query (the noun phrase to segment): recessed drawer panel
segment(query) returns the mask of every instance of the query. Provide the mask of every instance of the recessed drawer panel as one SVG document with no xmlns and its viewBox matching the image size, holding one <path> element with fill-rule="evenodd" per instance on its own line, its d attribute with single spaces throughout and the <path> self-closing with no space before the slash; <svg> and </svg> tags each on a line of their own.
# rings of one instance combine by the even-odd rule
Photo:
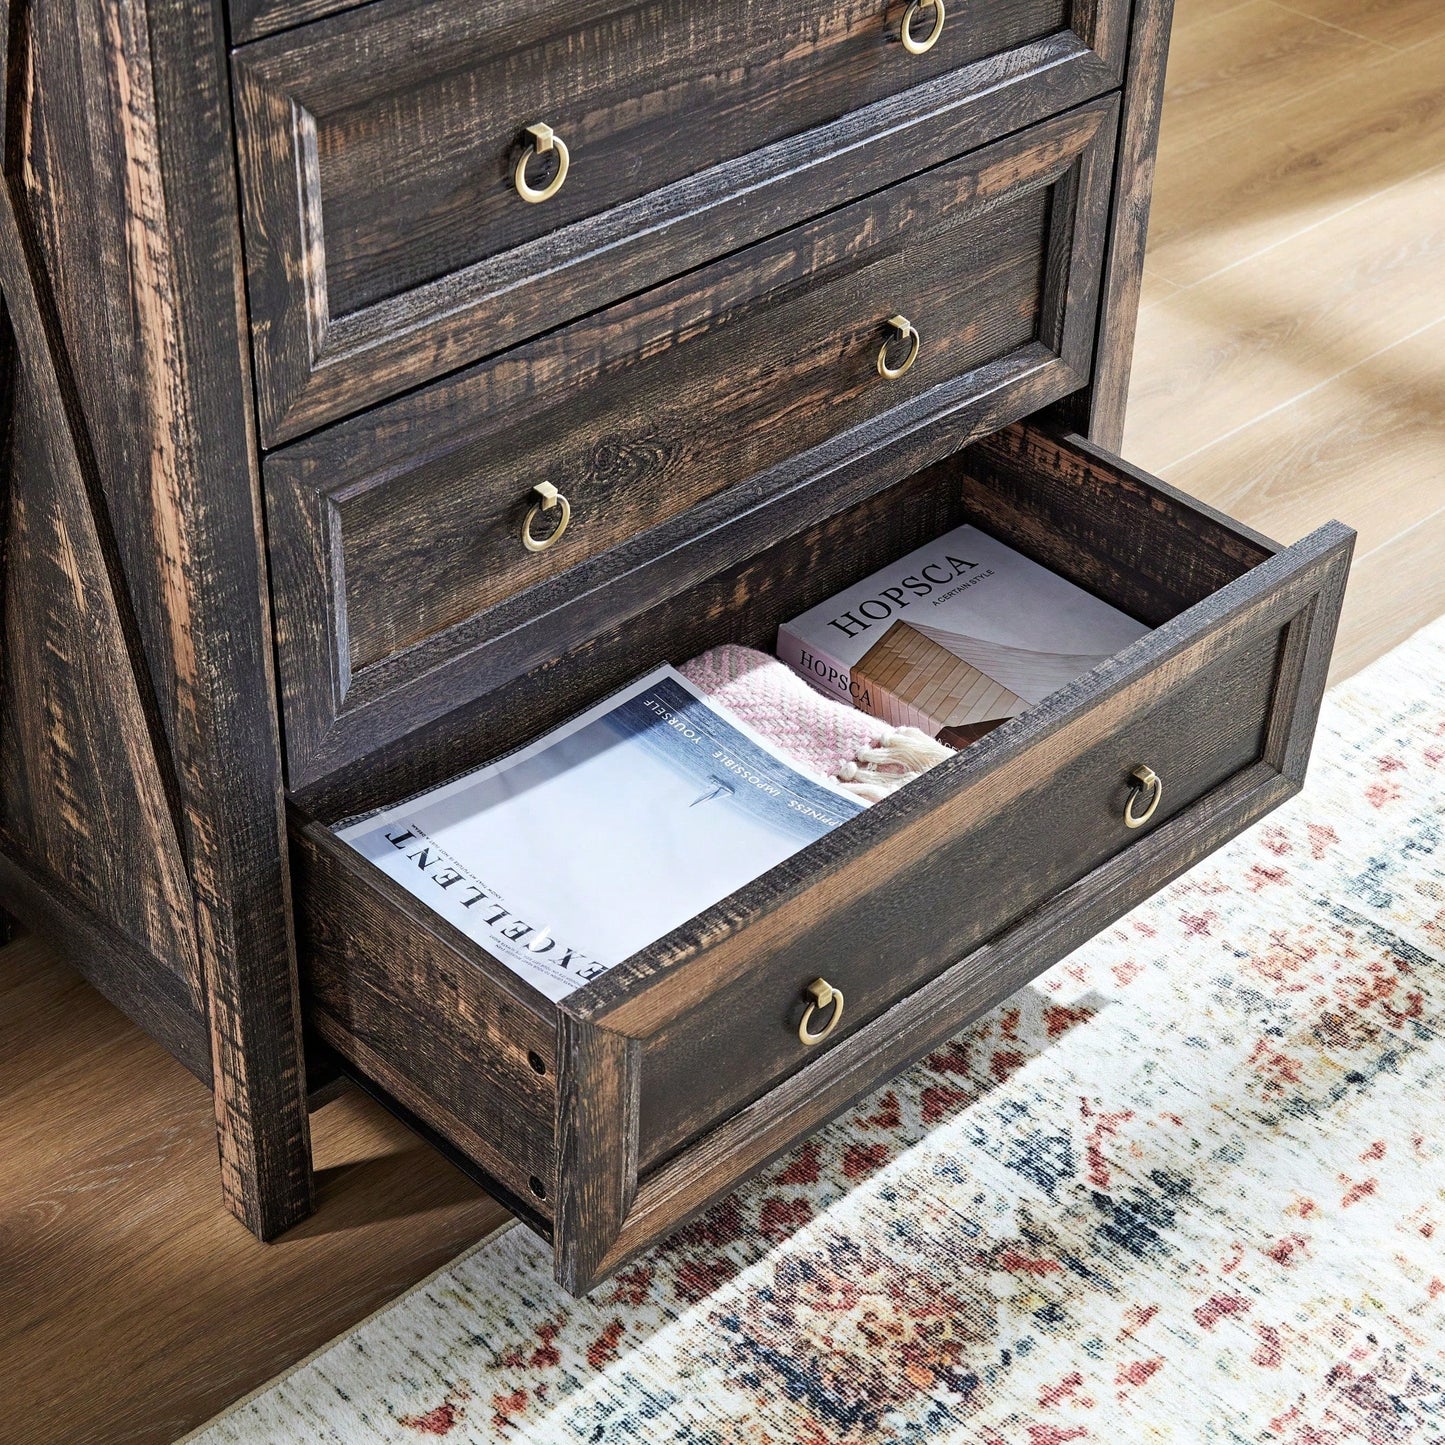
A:
<svg viewBox="0 0 1445 1445">
<path fill-rule="evenodd" d="M 945 416 L 950 424 L 926 434 L 934 453 L 1079 387 L 1089 371 L 1101 246 L 1116 109 L 1108 99 L 902 182 L 422 392 L 273 454 L 264 464 L 290 777 L 295 788 L 563 649 L 567 636 L 653 601 L 838 505 L 839 493 L 877 488 L 926 457 L 906 448 L 878 457 L 879 441 Z"/>
<path fill-rule="evenodd" d="M 1127 11 L 1125 0 L 947 0 L 946 7 L 874 0 L 826 0 L 816 5 L 599 0 L 567 6 L 388 0 L 239 49 L 234 65 L 251 303 L 263 437 L 273 443 L 527 337 L 874 188 L 902 154 L 925 166 L 1118 85 Z"/>
<path fill-rule="evenodd" d="M 359 1073 L 448 1141 L 555 1245 L 559 1280 L 582 1291 L 865 1092 L 949 1036 L 1297 789 L 1304 773 L 1350 555 L 1352 534 L 1335 523 L 1284 551 L 1079 440 L 1015 427 L 791 536 L 677 599 L 597 636 L 586 650 L 487 699 L 449 739 L 419 735 L 404 762 L 292 802 L 303 997 L 311 1027 Z M 328 823 L 346 812 L 383 805 L 543 730 L 661 660 L 679 661 L 722 640 L 768 647 L 778 622 L 960 521 L 972 521 L 1156 628 L 1149 636 L 556 1005 L 544 999 L 334 838 Z M 799 1034 L 808 989 L 822 979 L 844 996 L 838 1027 L 814 1043 Z"/>
</svg>

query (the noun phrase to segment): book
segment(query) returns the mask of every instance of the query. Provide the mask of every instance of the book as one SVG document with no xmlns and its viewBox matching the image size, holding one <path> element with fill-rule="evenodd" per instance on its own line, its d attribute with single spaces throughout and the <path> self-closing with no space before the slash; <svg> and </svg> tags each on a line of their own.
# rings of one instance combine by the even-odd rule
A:
<svg viewBox="0 0 1445 1445">
<path fill-rule="evenodd" d="M 926 545 L 779 627 L 777 655 L 820 692 L 844 700 L 893 726 L 914 726 L 952 746 L 962 747 L 1077 678 L 1151 629 L 972 525 L 964 525 Z"/>
<path fill-rule="evenodd" d="M 865 803 L 795 767 L 771 742 L 706 698 L 671 667 L 662 667 L 515 753 L 401 804 L 336 828 L 339 837 L 553 1001 L 566 996 L 862 811 Z"/>
</svg>

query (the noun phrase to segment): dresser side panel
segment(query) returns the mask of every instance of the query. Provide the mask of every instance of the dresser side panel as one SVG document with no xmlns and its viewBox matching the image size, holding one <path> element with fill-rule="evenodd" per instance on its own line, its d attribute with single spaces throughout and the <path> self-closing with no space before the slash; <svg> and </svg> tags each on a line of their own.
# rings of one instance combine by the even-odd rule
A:
<svg viewBox="0 0 1445 1445">
<path fill-rule="evenodd" d="M 281 797 L 281 777 L 248 360 L 241 343 L 240 247 L 223 16 L 207 0 L 6 0 L 0 7 L 9 44 L 5 117 L 6 294 L 18 287 L 32 318 L 16 327 L 22 365 L 50 366 L 62 429 L 74 451 L 183 870 L 210 1049 L 224 1191 L 232 1210 L 259 1235 L 272 1236 L 310 1211 L 310 1157 Z M 82 633 L 74 642 L 102 660 L 107 649 Z"/>
</svg>

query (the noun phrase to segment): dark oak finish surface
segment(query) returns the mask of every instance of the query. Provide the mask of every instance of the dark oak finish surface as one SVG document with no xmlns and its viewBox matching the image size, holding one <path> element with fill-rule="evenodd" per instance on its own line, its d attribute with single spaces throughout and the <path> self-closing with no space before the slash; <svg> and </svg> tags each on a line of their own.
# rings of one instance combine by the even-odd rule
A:
<svg viewBox="0 0 1445 1445">
<path fill-rule="evenodd" d="M 1348 561 L 1351 535 L 1335 527 L 1277 555 L 1272 545 L 1086 445 L 1016 428 L 925 473 L 930 489 L 954 492 L 958 511 L 1160 628 L 1107 664 L 557 1005 L 549 1004 L 451 929 L 430 927 L 430 968 L 554 1018 L 557 1115 L 550 1221 L 561 1281 L 583 1290 L 724 1189 L 887 1073 L 876 1060 L 879 1024 L 917 988 L 953 991 L 951 964 L 967 971 L 981 948 L 1011 990 L 1022 978 L 1005 941 L 1041 911 L 1055 914 L 1063 937 L 1090 877 L 1103 876 L 1120 908 L 1141 895 L 1124 884 L 1120 861 L 1150 837 L 1174 836 L 1189 858 L 1298 786 Z M 410 916 L 416 906 L 304 815 L 297 822 L 310 877 L 344 877 L 344 887 L 307 891 L 302 910 L 318 918 L 304 966 L 317 998 L 367 990 L 396 999 L 389 950 L 344 945 L 356 914 Z M 457 1025 L 446 1011 L 396 1006 L 367 1014 L 388 1058 L 408 1061 L 384 1086 L 461 1148 L 474 1126 L 430 1079 L 431 1059 L 448 1054 Z M 750 597 L 749 572 L 782 581 L 769 600 L 771 624 L 805 604 L 811 570 L 830 534 L 826 522 L 716 583 L 719 597 Z M 712 605 L 707 584 L 649 619 L 659 643 L 676 630 L 674 662 L 707 642 L 754 639 L 761 617 Z M 792 1037 L 802 985 L 821 972 L 842 982 L 858 1009 L 828 1045 L 810 1054 Z M 1165 776 L 1169 800 L 1147 832 L 1131 835 L 1121 822 L 1130 769 L 1147 760 Z M 891 526 L 900 551 L 909 511 L 880 497 L 835 522 L 846 536 Z M 541 1143 L 534 1133 L 513 1139 L 493 1121 L 477 1163 Z M 333 1025 L 327 1039 L 362 1072 L 376 1035 L 356 1044 Z M 1003 996 L 971 973 L 969 995 L 981 1008 Z M 713 635 L 704 638 L 673 619 L 708 617 Z M 913 1054 L 889 1044 L 881 1056 L 903 1063 Z M 1028 952 L 1035 972 L 1058 956 Z M 521 1171 L 512 1164 L 502 1182 L 513 1191 Z M 470 1048 L 490 1049 L 464 1025 Z"/>
<path fill-rule="evenodd" d="M 273 443 L 542 330 L 867 191 L 881 163 L 903 172 L 984 142 L 1120 83 L 1125 42 L 1127 0 L 953 0 L 937 44 L 914 56 L 899 42 L 904 0 L 828 0 L 820 6 L 597 0 L 567 7 L 454 0 L 385 0 L 239 50 L 235 61 L 238 139 L 246 207 L 251 304 L 263 437 Z M 540 205 L 522 201 L 513 174 L 536 122 L 549 123 L 569 150 L 570 167 L 561 190 Z M 542 186 L 557 166 L 538 158 L 527 174 Z"/>
<path fill-rule="evenodd" d="M 648 1169 L 794 1072 L 806 1057 L 797 1036 L 806 983 L 821 971 L 847 998 L 845 1018 L 831 1040 L 840 1043 L 951 962 L 1091 872 L 1136 839 L 1123 823 L 1132 767 L 1147 762 L 1168 784 L 1153 825 L 1163 824 L 1260 758 L 1278 664 L 1279 636 L 1272 632 L 1208 663 L 1160 698 L 1096 722 L 1089 747 L 1037 771 L 1006 804 L 959 827 L 897 878 L 896 895 L 881 899 L 871 890 L 830 906 L 825 930 L 810 930 L 771 949 L 761 963 L 730 979 L 644 1039 L 638 1070 L 642 1082 L 637 1124 L 640 1167 Z M 962 926 L 941 930 L 936 913 L 946 907 Z"/>
<path fill-rule="evenodd" d="M 447 1137 L 517 1199 L 528 1200 L 536 1212 L 550 1219 L 551 1208 L 528 1184 L 540 1178 L 545 1196 L 552 1194 L 556 1094 L 555 1022 L 549 1006 L 505 972 L 482 973 L 465 961 L 466 941 L 410 893 L 381 876 L 349 848 L 339 847 L 327 830 L 303 825 L 296 830 L 298 929 L 309 1024 L 350 1062 Z M 423 1094 L 409 1082 L 420 1074 L 429 1082 Z M 326 968 L 309 967 L 313 960 L 326 960 Z"/>
<path fill-rule="evenodd" d="M 396 404 L 273 454 L 265 463 L 289 770 L 294 788 L 474 693 L 564 650 L 572 640 L 687 582 L 686 549 L 700 541 L 704 574 L 836 505 L 838 447 L 863 445 L 884 426 L 917 425 L 988 401 L 990 426 L 1074 388 L 1088 372 L 1102 230 L 1116 110 L 1107 100 L 1089 105 L 892 187 Z M 552 551 L 530 554 L 519 539 L 535 484 L 546 480 L 567 494 L 573 514 L 567 533 Z M 887 381 L 875 365 L 893 313 L 905 313 L 921 333 L 919 359 L 907 376 Z M 735 542 L 721 527 L 742 517 Z M 459 674 L 448 696 L 444 663 Z"/>
<path fill-rule="evenodd" d="M 1121 129 L 1095 361 L 1095 384 L 1074 405 L 1063 408 L 1069 424 L 1083 430 L 1100 444 L 1118 450 L 1124 438 L 1124 415 L 1132 364 L 1165 79 L 1165 61 L 1175 0 L 1156 0 L 1135 7 Z"/>
</svg>

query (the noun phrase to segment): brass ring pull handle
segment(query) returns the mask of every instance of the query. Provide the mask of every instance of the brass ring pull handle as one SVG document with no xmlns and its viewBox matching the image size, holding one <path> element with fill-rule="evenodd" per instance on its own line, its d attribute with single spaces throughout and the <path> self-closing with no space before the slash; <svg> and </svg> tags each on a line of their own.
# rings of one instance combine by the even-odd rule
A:
<svg viewBox="0 0 1445 1445">
<path fill-rule="evenodd" d="M 548 125 L 539 123 L 526 128 L 526 133 L 532 140 L 516 163 L 513 174 L 514 187 L 522 200 L 530 204 L 537 204 L 548 200 L 561 189 L 568 175 L 570 160 L 568 148 Z M 543 187 L 534 187 L 527 179 L 526 171 L 533 158 L 555 152 L 557 159 L 557 170 L 551 181 Z"/>
<path fill-rule="evenodd" d="M 821 1042 L 831 1034 L 840 1022 L 844 1007 L 844 994 L 829 984 L 825 979 L 817 978 L 808 984 L 804 991 L 810 1000 L 804 1012 L 798 1031 L 799 1040 L 806 1046 L 813 1046 Z M 832 1011 L 827 1023 L 821 1030 L 814 1032 L 810 1027 L 815 1011 L 831 1007 Z"/>
<path fill-rule="evenodd" d="M 912 368 L 919 354 L 921 343 L 920 333 L 904 315 L 893 315 L 886 322 L 895 335 L 888 338 L 880 348 L 877 358 L 877 368 L 879 375 L 885 379 L 894 380 L 902 377 Z M 894 339 L 908 340 L 909 349 L 906 357 L 899 366 L 890 366 L 888 359 L 889 349 Z"/>
<path fill-rule="evenodd" d="M 912 29 L 915 18 L 928 7 L 928 0 L 911 0 L 904 14 L 901 30 L 901 39 L 905 49 L 912 55 L 923 55 L 937 43 L 944 27 L 946 16 L 944 0 L 932 0 L 935 16 L 931 30 L 921 38 L 915 38 Z"/>
<path fill-rule="evenodd" d="M 571 510 L 568 500 L 553 484 L 544 482 L 536 485 L 533 489 L 540 499 L 531 507 L 522 525 L 521 536 L 524 547 L 531 552 L 543 552 L 555 545 L 561 538 L 570 522 Z M 560 518 L 552 531 L 540 540 L 532 533 L 532 525 L 540 512 L 551 511 L 560 507 Z"/>
<path fill-rule="evenodd" d="M 1134 769 L 1131 775 L 1137 785 L 1132 789 L 1124 810 L 1124 822 L 1129 829 L 1136 829 L 1147 823 L 1158 809 L 1162 796 L 1162 780 L 1149 766 L 1141 766 Z M 1148 803 L 1142 812 L 1136 811 L 1136 804 L 1148 797 Z"/>
</svg>

